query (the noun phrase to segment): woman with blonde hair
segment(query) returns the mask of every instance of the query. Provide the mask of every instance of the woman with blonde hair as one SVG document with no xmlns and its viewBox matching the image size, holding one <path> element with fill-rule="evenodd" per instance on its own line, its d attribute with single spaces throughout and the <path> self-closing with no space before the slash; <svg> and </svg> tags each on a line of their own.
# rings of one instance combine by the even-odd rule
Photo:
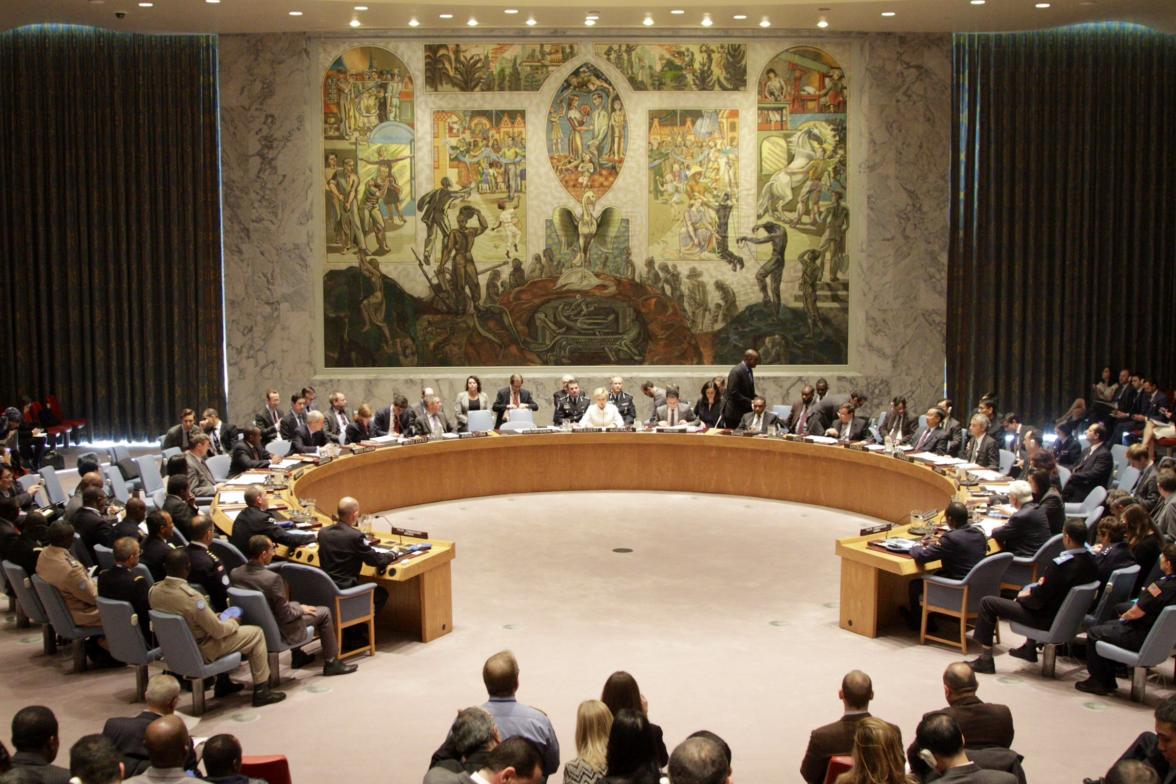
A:
<svg viewBox="0 0 1176 784">
<path fill-rule="evenodd" d="M 608 740 L 612 724 L 612 714 L 606 705 L 598 700 L 585 700 L 578 706 L 575 734 L 577 757 L 564 766 L 564 784 L 595 784 L 604 777 L 606 770 L 606 757 Z"/>
<path fill-rule="evenodd" d="M 911 784 L 914 780 L 905 773 L 905 761 L 898 734 L 892 726 L 877 718 L 869 717 L 859 721 L 855 733 L 852 754 L 853 768 L 836 778 L 836 784 Z"/>
</svg>

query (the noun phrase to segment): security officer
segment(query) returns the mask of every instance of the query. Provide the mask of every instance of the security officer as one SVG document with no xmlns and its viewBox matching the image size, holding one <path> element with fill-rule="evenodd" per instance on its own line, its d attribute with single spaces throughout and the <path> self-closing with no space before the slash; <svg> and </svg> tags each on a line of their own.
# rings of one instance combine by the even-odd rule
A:
<svg viewBox="0 0 1176 784">
<path fill-rule="evenodd" d="M 609 394 L 609 401 L 613 403 L 621 415 L 626 426 L 632 426 L 637 415 L 633 396 L 623 390 L 623 377 L 615 376 L 610 379 Z"/>
<path fill-rule="evenodd" d="M 373 550 L 365 535 L 357 529 L 359 514 L 359 503 L 355 498 L 345 497 L 339 500 L 337 515 L 338 522 L 321 530 L 318 535 L 319 563 L 339 588 L 346 589 L 357 585 L 362 567 L 366 564 L 382 570 L 393 560 L 390 555 Z M 373 597 L 376 615 L 380 612 L 388 597 L 387 590 L 377 585 Z"/>
<path fill-rule="evenodd" d="M 49 545 L 42 552 L 37 561 L 36 573 L 61 594 L 75 624 L 81 627 L 101 627 L 101 620 L 97 605 L 97 589 L 86 568 L 72 557 L 70 550 L 75 538 L 75 530 L 72 525 L 63 521 L 57 521 L 49 526 Z M 91 637 L 85 640 L 86 655 L 98 667 L 120 667 L 125 665 L 113 659 L 100 643 L 98 637 Z"/>
<path fill-rule="evenodd" d="M 230 581 L 225 565 L 210 548 L 214 532 L 213 524 L 205 515 L 198 515 L 193 522 L 193 541 L 186 547 L 191 563 L 191 571 L 188 580 L 202 587 L 208 595 L 213 609 L 217 612 L 223 612 L 228 606 L 228 589 Z"/>
<path fill-rule="evenodd" d="M 162 581 L 166 575 L 164 564 L 165 558 L 174 547 L 171 541 L 175 531 L 170 514 L 161 510 L 155 510 L 148 515 L 146 521 L 148 534 L 142 545 L 141 558 L 142 563 L 147 566 L 155 582 Z"/>
<path fill-rule="evenodd" d="M 154 647 L 150 625 L 148 593 L 152 582 L 144 575 L 131 571 L 139 564 L 140 554 L 140 546 L 137 539 L 132 537 L 121 537 L 115 541 L 113 548 L 114 566 L 100 573 L 97 583 L 98 595 L 103 598 L 127 602 L 131 604 L 137 616 L 139 628 L 148 647 Z"/>
<path fill-rule="evenodd" d="M 211 662 L 229 653 L 239 651 L 248 658 L 254 686 L 252 700 L 253 707 L 260 707 L 283 701 L 287 695 L 270 690 L 268 683 L 269 677 L 268 654 L 262 630 L 255 626 L 240 626 L 236 620 L 221 620 L 208 605 L 206 598 L 186 582 L 192 568 L 187 550 L 174 549 L 165 558 L 166 579 L 152 587 L 149 593 L 151 610 L 179 615 L 183 617 L 192 633 L 205 661 Z M 241 690 L 244 686 L 232 682 L 225 673 L 218 677 L 214 693 L 218 698 Z"/>
<path fill-rule="evenodd" d="M 566 396 L 562 398 L 557 407 L 553 419 L 554 424 L 558 426 L 567 423 L 575 424 L 579 423 L 590 404 L 589 398 L 581 394 L 579 383 L 573 380 L 568 383 Z"/>
</svg>

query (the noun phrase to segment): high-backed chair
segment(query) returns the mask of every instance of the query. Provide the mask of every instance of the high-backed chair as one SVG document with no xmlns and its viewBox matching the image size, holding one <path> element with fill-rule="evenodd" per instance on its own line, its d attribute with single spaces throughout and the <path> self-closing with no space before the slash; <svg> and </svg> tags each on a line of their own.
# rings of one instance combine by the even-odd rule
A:
<svg viewBox="0 0 1176 784">
<path fill-rule="evenodd" d="M 169 447 L 161 450 L 164 465 L 172 457 L 182 454 L 182 450 L 178 447 Z"/>
<path fill-rule="evenodd" d="M 288 761 L 286 755 L 268 755 L 266 756 L 242 756 L 241 774 L 251 778 L 261 779 L 269 784 L 292 784 L 292 780 Z"/>
<path fill-rule="evenodd" d="M 1127 457 L 1128 446 L 1121 444 L 1111 444 L 1110 451 L 1113 463 L 1113 468 L 1112 477 L 1118 477 L 1125 468 L 1129 467 L 1129 461 Z"/>
<path fill-rule="evenodd" d="M 1016 457 L 1014 453 L 1003 448 L 999 450 L 999 465 L 998 469 L 1001 474 L 1008 476 L 1012 470 Z"/>
<path fill-rule="evenodd" d="M 1136 702 L 1143 702 L 1145 694 L 1147 670 L 1167 660 L 1176 644 L 1176 606 L 1168 606 L 1162 610 L 1137 653 L 1103 641 L 1096 641 L 1096 650 L 1099 655 L 1133 669 L 1132 676 L 1131 699 Z"/>
<path fill-rule="evenodd" d="M 1059 483 L 1061 488 L 1064 488 L 1068 482 L 1072 473 L 1071 469 L 1058 464 L 1057 469 L 1059 477 Z"/>
<path fill-rule="evenodd" d="M 958 647 L 963 653 L 967 652 L 967 625 L 978 616 L 981 601 L 987 596 L 998 595 L 1003 577 L 1014 556 L 1010 553 L 998 553 L 986 557 L 976 564 L 964 578 L 956 580 L 932 575 L 924 578 L 923 608 L 920 635 L 920 643 L 924 645 L 927 639 Z M 959 619 L 959 640 L 943 638 L 927 633 L 928 616 L 933 612 Z"/>
<path fill-rule="evenodd" d="M 22 618 L 41 627 L 43 640 L 43 651 L 47 656 L 57 652 L 56 637 L 47 613 L 31 582 L 29 577 L 21 566 L 5 560 L 0 566 L 3 570 L 7 581 L 16 595 L 18 618 Z"/>
<path fill-rule="evenodd" d="M 29 473 L 19 478 L 18 482 L 23 492 L 27 492 L 34 486 L 40 482 L 43 478 L 38 474 L 33 474 Z M 43 489 L 35 493 L 34 500 L 37 506 L 41 508 L 47 507 L 52 504 L 47 491 Z"/>
<path fill-rule="evenodd" d="M 1069 643 L 1078 635 L 1083 621 L 1094 600 L 1099 584 L 1097 580 L 1092 582 L 1072 587 L 1063 601 L 1048 629 L 1039 629 L 1011 621 L 1010 626 L 1015 632 L 1044 645 L 1042 664 L 1042 673 L 1044 677 L 1054 678 L 1056 663 L 1056 647 L 1061 644 Z"/>
<path fill-rule="evenodd" d="M 103 571 L 113 568 L 115 561 L 112 549 L 102 544 L 94 544 L 94 552 L 99 571 Z"/>
<path fill-rule="evenodd" d="M 1085 518 L 1091 510 L 1100 507 L 1103 503 L 1107 494 L 1106 488 L 1101 486 L 1097 486 L 1092 488 L 1082 502 L 1077 503 L 1073 502 L 1066 502 L 1064 506 L 1066 517 L 1081 517 Z"/>
<path fill-rule="evenodd" d="M 792 404 L 777 404 L 772 407 L 772 411 L 778 418 L 784 422 L 786 422 L 790 416 L 792 408 Z"/>
<path fill-rule="evenodd" d="M 363 583 L 347 589 L 339 589 L 328 575 L 319 568 L 284 561 L 276 568 L 287 584 L 290 598 L 303 604 L 328 607 L 332 612 L 341 659 L 365 653 L 375 654 L 374 601 L 375 583 Z M 343 632 L 346 628 L 366 624 L 368 628 L 368 645 L 348 651 L 343 649 Z"/>
<path fill-rule="evenodd" d="M 1141 567 L 1137 564 L 1112 571 L 1095 607 L 1086 616 L 1083 623 L 1083 628 L 1088 628 L 1111 619 L 1114 615 L 1114 608 L 1119 604 L 1129 600 Z"/>
<path fill-rule="evenodd" d="M 273 458 L 278 459 L 285 457 L 290 451 L 292 445 L 290 441 L 278 438 L 271 441 L 264 446 L 265 451 Z"/>
<path fill-rule="evenodd" d="M 110 654 L 117 660 L 134 667 L 136 672 L 136 701 L 143 701 L 148 679 L 148 668 L 151 663 L 159 660 L 162 655 L 161 648 L 148 648 L 140 629 L 138 616 L 129 602 L 99 597 L 98 607 Z"/>
<path fill-rule="evenodd" d="M 87 659 L 85 649 L 85 641 L 91 638 L 104 636 L 102 626 L 90 627 L 78 626 L 74 621 L 69 609 L 59 591 L 38 575 L 32 575 L 31 580 L 32 585 L 40 599 L 51 624 L 57 635 L 71 642 L 75 674 L 87 670 Z"/>
<path fill-rule="evenodd" d="M 230 604 L 241 608 L 243 612 L 241 623 L 260 627 L 264 634 L 268 654 L 270 674 L 269 683 L 270 687 L 276 687 L 280 681 L 279 670 L 279 653 L 308 644 L 314 639 L 313 626 L 306 626 L 304 638 L 291 644 L 286 643 L 282 638 L 281 631 L 263 593 L 259 591 L 234 587 L 229 587 L 228 592 Z"/>
<path fill-rule="evenodd" d="M 144 455 L 133 459 L 139 467 L 143 490 L 149 496 L 159 490 L 165 490 L 165 485 L 162 478 L 160 457 L 156 455 Z"/>
<path fill-rule="evenodd" d="M 79 534 L 75 533 L 74 540 L 70 549 L 71 555 L 83 565 L 88 568 L 95 566 L 94 560 L 86 547 Z"/>
<path fill-rule="evenodd" d="M 1036 552 L 1032 557 L 1014 557 L 1005 574 L 1001 586 L 1001 590 L 1019 591 L 1026 585 L 1035 581 L 1043 574 L 1048 563 L 1062 552 L 1062 534 L 1056 534 L 1048 539 Z"/>
<path fill-rule="evenodd" d="M 1133 491 L 1140 475 L 1139 469 L 1132 466 L 1128 465 L 1121 468 L 1114 483 L 1116 488 L 1125 491 L 1129 493 Z"/>
<path fill-rule="evenodd" d="M 47 465 L 40 468 L 38 472 L 41 477 L 44 481 L 46 490 L 48 494 L 50 502 L 55 505 L 63 505 L 68 502 L 69 497 L 65 492 L 55 468 L 52 466 Z"/>
<path fill-rule="evenodd" d="M 225 481 L 228 477 L 232 459 L 231 455 L 227 454 L 219 454 L 206 458 L 206 464 L 215 481 L 219 483 Z"/>
<path fill-rule="evenodd" d="M 234 545 L 229 541 L 225 539 L 214 539 L 211 544 L 210 549 L 224 564 L 226 573 L 231 573 L 233 569 L 245 564 L 247 560 L 243 553 Z"/>
<path fill-rule="evenodd" d="M 101 468 L 110 485 L 115 499 L 124 504 L 130 499 L 130 489 L 127 483 L 117 465 L 105 465 Z"/>
<path fill-rule="evenodd" d="M 241 652 L 232 652 L 210 663 L 205 663 L 200 650 L 184 618 L 178 615 L 151 610 L 152 629 L 158 642 L 168 669 L 172 672 L 180 675 L 191 682 L 193 699 L 193 715 L 203 715 L 205 708 L 204 679 L 232 671 L 241 664 Z"/>
<path fill-rule="evenodd" d="M 499 430 L 501 432 L 521 431 L 531 429 L 535 427 L 534 422 L 524 421 L 509 421 L 503 423 Z"/>
<path fill-rule="evenodd" d="M 469 432 L 485 432 L 493 429 L 494 418 L 494 414 L 491 410 L 485 409 L 481 409 L 468 412 L 468 419 L 467 428 Z"/>
<path fill-rule="evenodd" d="M 833 784 L 842 773 L 852 770 L 853 766 L 853 760 L 852 756 L 846 755 L 837 755 L 831 757 L 828 764 L 824 781 L 824 784 Z"/>
</svg>

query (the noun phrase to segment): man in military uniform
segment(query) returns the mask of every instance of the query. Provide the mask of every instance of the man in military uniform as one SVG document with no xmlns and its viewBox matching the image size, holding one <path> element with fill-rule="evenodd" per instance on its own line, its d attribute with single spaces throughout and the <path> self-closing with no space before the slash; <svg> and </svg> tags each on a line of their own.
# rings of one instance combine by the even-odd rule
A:
<svg viewBox="0 0 1176 784">
<path fill-rule="evenodd" d="M 235 619 L 223 620 L 213 612 L 204 596 L 187 582 L 191 569 L 190 557 L 185 550 L 177 549 L 169 553 L 165 559 L 166 579 L 152 587 L 149 593 L 150 609 L 182 616 L 192 633 L 205 661 L 210 662 L 232 652 L 240 652 L 247 657 L 254 685 L 252 703 L 254 707 L 260 707 L 285 700 L 286 694 L 271 691 L 268 685 L 269 676 L 268 653 L 262 631 L 259 627 L 239 624 Z M 243 687 L 232 682 L 225 673 L 218 676 L 214 694 L 219 697 L 238 691 Z"/>
<path fill-rule="evenodd" d="M 138 565 L 140 556 L 140 546 L 137 539 L 123 536 L 115 541 L 113 549 L 115 565 L 100 574 L 97 581 L 98 597 L 127 602 L 131 604 L 138 618 L 139 629 L 149 647 L 154 647 L 150 625 L 148 593 L 152 583 L 143 575 L 131 571 Z"/>
<path fill-rule="evenodd" d="M 321 567 L 331 578 L 339 588 L 346 589 L 357 585 L 362 567 L 366 564 L 382 571 L 393 560 L 390 555 L 373 550 L 365 535 L 357 529 L 359 514 L 359 502 L 351 497 L 343 497 L 339 502 L 337 512 L 337 522 L 320 530 L 318 537 L 318 550 Z M 380 586 L 376 586 L 373 596 L 375 611 L 377 616 L 388 599 L 387 591 Z"/>
<path fill-rule="evenodd" d="M 81 627 L 101 627 L 101 621 L 97 605 L 97 588 L 84 566 L 74 559 L 70 551 L 75 537 L 75 531 L 72 525 L 63 521 L 57 521 L 49 526 L 49 545 L 42 552 L 37 562 L 36 574 L 59 591 L 75 624 Z M 92 637 L 85 641 L 86 654 L 96 667 L 120 667 L 125 665 L 112 658 L 99 642 L 100 638 Z"/>
<path fill-rule="evenodd" d="M 589 399 L 581 394 L 579 382 L 573 379 L 567 386 L 567 394 L 558 404 L 553 419 L 554 424 L 558 426 L 565 423 L 578 424 L 587 410 L 590 403 Z"/>
<path fill-rule="evenodd" d="M 142 545 L 140 560 L 148 569 L 154 581 L 158 582 L 164 579 L 166 575 L 164 563 L 166 556 L 174 547 L 171 540 L 175 532 L 175 528 L 171 516 L 167 511 L 155 510 L 148 515 L 146 521 L 148 534 Z"/>
<path fill-rule="evenodd" d="M 189 581 L 204 588 L 214 612 L 223 612 L 228 605 L 228 596 L 229 578 L 224 564 L 210 548 L 214 533 L 213 523 L 205 516 L 200 515 L 195 518 L 193 525 L 193 539 L 186 548 L 191 562 Z"/>
<path fill-rule="evenodd" d="M 241 511 L 234 521 L 230 541 L 242 553 L 247 552 L 249 540 L 253 535 L 264 534 L 276 543 L 292 547 L 296 547 L 314 540 L 314 535 L 285 530 L 277 526 L 273 513 L 268 510 L 268 495 L 261 485 L 252 485 L 245 491 L 244 498 L 247 508 Z"/>
<path fill-rule="evenodd" d="M 623 377 L 615 376 L 610 379 L 609 396 L 609 401 L 614 404 L 627 426 L 632 426 L 637 415 L 633 396 L 623 390 Z"/>
</svg>

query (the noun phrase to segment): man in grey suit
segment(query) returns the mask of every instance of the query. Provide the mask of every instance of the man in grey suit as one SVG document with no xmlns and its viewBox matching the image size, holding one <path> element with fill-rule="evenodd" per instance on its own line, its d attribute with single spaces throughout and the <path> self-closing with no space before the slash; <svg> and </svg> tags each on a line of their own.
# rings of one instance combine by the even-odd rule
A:
<svg viewBox="0 0 1176 784">
<path fill-rule="evenodd" d="M 333 391 L 329 397 L 329 408 L 324 412 L 325 418 L 325 429 L 330 439 L 336 443 L 345 443 L 345 432 L 347 427 L 351 422 L 351 417 L 348 411 L 348 404 L 345 394 L 339 391 Z"/>
<path fill-rule="evenodd" d="M 779 430 L 784 429 L 784 423 L 774 412 L 766 412 L 766 400 L 761 396 L 757 395 L 752 400 L 752 410 L 743 416 L 735 430 L 743 432 L 748 431 L 763 434 L 771 433 L 773 426 Z"/>
<path fill-rule="evenodd" d="M 681 401 L 678 389 L 668 386 L 665 391 L 665 403 L 656 407 L 654 413 L 649 422 L 650 426 L 673 426 L 693 422 L 695 418 L 693 411 L 689 404 Z"/>
<path fill-rule="evenodd" d="M 542 755 L 534 743 L 520 736 L 513 736 L 497 745 L 489 754 L 485 764 L 477 773 L 453 772 L 441 767 L 432 768 L 424 778 L 424 784 L 540 784 L 544 779 Z"/>
<path fill-rule="evenodd" d="M 248 563 L 234 569 L 229 576 L 234 587 L 258 591 L 263 594 L 278 626 L 284 642 L 289 643 L 303 639 L 306 627 L 314 626 L 316 635 L 320 638 L 324 660 L 323 676 L 332 676 L 352 673 L 358 665 L 346 664 L 338 658 L 338 645 L 331 612 L 327 607 L 310 607 L 288 600 L 285 581 L 278 573 L 267 568 L 273 559 L 274 544 L 267 536 L 259 534 L 249 538 L 247 550 Z M 315 656 L 303 652 L 301 648 L 293 648 L 291 663 L 297 669 L 310 663 Z"/>
<path fill-rule="evenodd" d="M 454 426 L 450 423 L 442 409 L 440 397 L 431 394 L 426 400 L 425 413 L 417 418 L 417 434 L 437 437 L 454 431 Z"/>
<path fill-rule="evenodd" d="M 1152 514 L 1153 519 L 1161 532 L 1166 536 L 1176 538 L 1176 472 L 1166 469 L 1160 472 L 1157 483 L 1160 499 Z"/>
<path fill-rule="evenodd" d="M 947 430 L 943 426 L 943 422 L 946 417 L 946 413 L 938 408 L 931 408 L 926 413 L 926 426 L 916 434 L 911 442 L 915 453 L 927 452 L 941 455 L 947 452 L 949 437 Z"/>
<path fill-rule="evenodd" d="M 190 489 L 193 495 L 199 498 L 210 498 L 216 494 L 216 482 L 204 459 L 210 450 L 211 444 L 209 437 L 203 433 L 198 433 L 192 436 L 189 450 L 184 455 L 187 466 L 187 475 Z"/>
<path fill-rule="evenodd" d="M 956 719 L 948 713 L 936 713 L 928 715 L 919 723 L 916 733 L 916 745 L 919 750 L 919 756 L 942 775 L 936 781 L 960 784 L 1016 784 L 1018 778 L 1010 772 L 983 769 L 969 759 L 964 750 L 964 739 Z"/>
<path fill-rule="evenodd" d="M 825 435 L 834 438 L 843 443 L 850 443 L 864 440 L 868 435 L 868 421 L 863 417 L 856 416 L 856 408 L 851 402 L 844 402 L 837 408 L 837 416 L 834 422 L 826 431 Z"/>
<path fill-rule="evenodd" d="M 988 434 L 989 420 L 984 414 L 976 414 L 971 417 L 969 428 L 970 438 L 963 448 L 960 457 L 966 461 L 988 469 L 997 469 L 999 465 L 999 447 L 994 439 Z"/>
</svg>

